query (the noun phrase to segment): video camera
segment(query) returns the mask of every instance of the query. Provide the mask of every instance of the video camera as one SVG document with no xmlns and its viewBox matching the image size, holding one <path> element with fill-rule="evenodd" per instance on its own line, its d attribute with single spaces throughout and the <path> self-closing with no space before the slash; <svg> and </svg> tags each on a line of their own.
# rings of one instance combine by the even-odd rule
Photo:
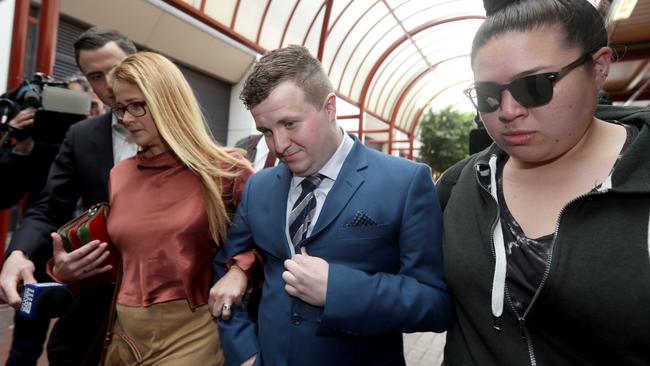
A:
<svg viewBox="0 0 650 366">
<path fill-rule="evenodd" d="M 15 137 L 18 141 L 31 137 L 37 142 L 52 144 L 60 144 L 70 126 L 76 122 L 85 119 L 90 108 L 91 99 L 88 93 L 67 89 L 67 82 L 59 81 L 43 73 L 35 73 L 31 79 L 24 79 L 17 88 L 0 96 L 0 132 L 6 132 L 0 146 L 4 145 L 4 141 L 9 137 Z M 20 129 L 9 126 L 8 122 L 22 110 L 29 107 L 37 108 L 33 128 Z"/>
</svg>

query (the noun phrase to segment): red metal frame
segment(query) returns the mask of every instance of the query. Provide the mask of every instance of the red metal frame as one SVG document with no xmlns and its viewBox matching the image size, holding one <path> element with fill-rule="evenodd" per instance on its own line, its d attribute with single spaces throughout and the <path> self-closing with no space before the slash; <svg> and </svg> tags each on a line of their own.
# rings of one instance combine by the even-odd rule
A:
<svg viewBox="0 0 650 366">
<path fill-rule="evenodd" d="M 392 100 L 393 91 L 385 98 L 383 97 L 387 87 L 389 86 L 393 89 L 398 89 L 394 87 L 400 84 L 390 81 L 396 77 L 398 71 L 401 70 L 406 69 L 403 74 L 396 79 L 399 80 L 403 80 L 407 74 L 411 72 L 411 68 L 403 67 L 410 58 L 418 52 L 416 51 L 403 58 L 402 63 L 396 67 L 386 79 L 386 82 L 380 84 L 379 81 L 381 80 L 384 73 L 389 67 L 389 66 L 398 57 L 394 57 L 388 61 L 384 62 L 387 66 L 383 67 L 370 86 L 370 92 L 367 103 L 370 107 L 371 102 L 376 91 L 376 90 L 380 90 L 372 109 L 383 115 L 385 115 L 386 108 L 391 104 L 384 101 L 387 100 Z M 427 31 L 435 31 L 434 29 L 430 29 Z M 431 68 L 431 63 L 427 63 Z M 381 111 L 379 110 L 381 105 Z M 430 44 L 425 45 L 429 46 Z"/>
<path fill-rule="evenodd" d="M 411 37 L 420 32 L 435 26 L 452 22 L 473 19 L 484 19 L 484 16 L 467 15 L 469 16 L 461 16 L 457 17 L 431 21 L 423 24 L 415 28 L 406 35 L 403 36 L 396 40 L 392 45 L 388 47 L 375 63 L 367 76 L 362 88 L 359 100 L 359 105 L 366 105 L 366 100 L 368 88 L 379 68 L 389 55 L 400 45 Z M 413 133 L 405 132 L 409 136 Z"/>
<path fill-rule="evenodd" d="M 358 126 L 358 136 L 359 140 L 363 143 L 364 141 L 364 137 L 363 139 L 364 134 L 364 130 L 363 129 L 365 121 L 365 108 L 361 105 L 359 105 L 360 114 Z"/>
<path fill-rule="evenodd" d="M 357 43 L 353 48 L 353 50 L 349 57 L 347 62 L 346 62 L 338 82 L 339 90 L 342 86 L 343 78 L 349 65 L 357 50 L 360 49 L 360 46 L 364 39 L 369 35 L 371 31 L 381 23 L 390 13 L 386 13 L 386 14 L 376 21 L 374 25 L 367 30 L 365 34 L 361 37 Z M 396 9 L 399 8 L 412 0 L 406 0 L 394 8 Z M 382 35 L 379 39 L 382 39 L 387 33 L 387 32 Z M 370 49 L 374 48 L 378 41 L 377 41 Z M 365 60 L 365 57 L 362 61 L 362 64 Z M 392 27 L 388 30 L 390 30 L 395 27 Z M 334 63 L 335 59 L 331 62 Z"/>
<path fill-rule="evenodd" d="M 24 66 L 29 19 L 30 1 L 16 1 L 15 3 L 12 36 L 12 43 L 7 84 L 9 90 L 16 88 L 20 84 L 21 80 L 24 75 Z M 0 266 L 4 260 L 5 244 L 8 232 L 9 220 L 9 210 L 0 210 Z"/>
<path fill-rule="evenodd" d="M 368 104 L 370 104 L 376 91 L 378 90 L 378 94 L 376 98 L 373 98 L 376 100 L 372 109 L 383 115 L 388 103 L 382 103 L 382 100 L 390 98 L 383 98 L 386 89 L 394 90 L 399 83 L 407 74 L 417 70 L 416 66 L 420 59 L 414 59 L 412 56 L 416 54 L 418 50 L 416 50 L 407 56 L 401 59 L 401 63 L 398 59 L 397 52 L 391 59 L 386 61 L 384 66 L 375 79 L 375 82 L 370 87 L 371 91 L 368 97 Z M 384 74 L 391 66 L 395 62 L 399 62 L 399 63 L 385 79 L 386 81 L 382 87 L 379 82 L 382 78 Z M 394 79 L 397 72 L 404 69 L 406 70 L 403 75 L 396 79 L 396 83 L 391 83 L 391 80 Z M 402 54 L 408 49 L 402 49 L 404 50 L 398 54 Z M 409 62 L 413 63 L 413 65 L 405 65 Z M 387 88 L 388 84 L 391 87 Z"/>
<path fill-rule="evenodd" d="M 417 51 L 404 58 L 402 62 L 391 74 L 386 80 L 386 82 L 380 88 L 380 92 L 377 98 L 377 102 L 374 109 L 378 109 L 377 105 L 378 106 L 380 102 L 386 98 L 382 97 L 386 91 L 386 89 L 390 89 L 389 93 L 387 97 L 388 100 L 394 100 L 393 94 L 400 89 L 394 88 L 398 83 L 391 83 L 391 79 L 393 79 L 399 70 L 403 70 L 403 73 L 395 80 L 404 80 L 408 74 L 412 73 L 411 68 L 403 67 L 407 60 Z M 383 106 L 381 112 L 382 115 L 385 115 L 386 109 L 391 104 L 387 103 L 382 103 Z M 377 80 L 373 86 L 372 91 L 379 87 L 377 84 L 380 79 L 379 74 L 375 80 Z M 424 46 L 427 47 L 431 44 L 434 44 L 438 42 L 436 39 Z M 373 92 L 370 93 L 368 100 L 372 100 Z M 436 49 L 436 52 L 440 51 L 440 49 Z"/>
<path fill-rule="evenodd" d="M 634 92 L 627 100 L 624 105 L 628 105 L 634 101 L 641 95 L 642 95 L 645 90 L 650 86 L 650 79 L 647 79 L 645 83 Z"/>
<path fill-rule="evenodd" d="M 404 106 L 399 108 L 404 113 L 398 113 L 399 121 L 407 126 L 399 126 L 408 129 L 410 117 L 415 114 L 418 108 L 417 103 L 419 99 L 418 97 L 424 93 L 423 90 L 428 90 L 428 83 L 420 83 L 417 86 L 417 90 L 413 90 L 405 101 Z"/>
<path fill-rule="evenodd" d="M 339 119 L 355 119 L 359 118 L 359 115 L 340 115 L 335 118 Z"/>
<path fill-rule="evenodd" d="M 350 64 L 350 63 L 358 49 L 360 49 L 360 46 L 364 39 L 369 35 L 371 31 L 383 21 L 389 14 L 387 13 L 380 19 L 371 27 L 367 31 L 359 40 L 353 48 L 353 50 L 344 67 L 339 78 L 338 84 L 338 88 L 341 89 L 342 85 L 343 79 Z M 379 38 L 379 39 L 383 38 L 386 33 Z M 332 64 L 334 63 L 335 59 L 333 59 Z M 350 94 L 352 91 L 350 87 Z M 377 41 L 375 45 L 379 42 Z M 365 59 L 361 61 L 363 62 L 365 60 Z"/>
<path fill-rule="evenodd" d="M 393 149 L 391 144 L 394 143 L 407 143 L 410 141 L 408 140 L 393 140 L 392 143 L 390 139 L 386 139 L 388 140 L 372 140 L 378 143 L 386 144 L 390 144 L 388 146 L 389 150 L 389 154 L 391 153 Z"/>
<path fill-rule="evenodd" d="M 393 10 L 387 2 L 386 0 L 382 0 L 385 5 L 389 10 L 389 11 L 405 34 L 414 46 L 425 62 L 430 67 L 432 66 L 431 65 L 426 57 L 415 41 L 413 40 L 411 35 L 410 35 L 408 30 L 407 30 L 402 22 L 396 15 Z"/>
<path fill-rule="evenodd" d="M 7 81 L 9 90 L 16 88 L 20 83 L 24 75 L 24 67 L 29 19 L 30 1 L 16 1 L 15 4 L 14 19 L 12 35 L 12 43 L 9 67 L 9 77 Z"/>
<path fill-rule="evenodd" d="M 346 5 L 341 11 L 336 18 L 329 29 L 328 32 L 331 32 L 338 22 L 339 20 L 342 16 L 347 10 L 354 0 L 350 0 Z"/>
<path fill-rule="evenodd" d="M 437 67 L 446 62 L 454 60 L 458 58 L 469 57 L 469 54 L 463 54 L 450 57 L 439 61 L 432 65 L 430 69 L 426 69 L 418 75 L 412 78 L 406 85 L 402 90 L 399 97 L 392 110 L 390 120 L 393 121 L 397 119 L 397 116 L 404 100 L 409 93 L 412 87 L 429 71 L 433 72 Z"/>
<path fill-rule="evenodd" d="M 646 42 L 639 45 L 609 45 L 615 51 L 615 55 L 614 62 L 622 62 L 644 60 L 650 59 L 650 42 Z"/>
<path fill-rule="evenodd" d="M 263 54 L 267 51 L 261 46 L 229 28 L 229 27 L 223 24 L 199 10 L 180 0 L 162 0 L 166 3 L 174 7 L 196 19 L 215 29 L 244 46 L 258 53 Z"/>
<path fill-rule="evenodd" d="M 363 65 L 372 52 L 375 47 L 383 40 L 385 36 L 391 32 L 397 25 L 397 24 L 388 29 L 384 34 L 380 36 L 373 46 L 369 47 L 367 52 L 360 63 L 360 67 L 357 70 L 351 84 L 351 88 L 349 93 L 351 96 L 353 86 L 356 85 L 356 81 L 359 75 L 360 70 L 362 69 L 361 65 Z M 426 11 L 432 8 L 448 3 L 448 2 L 444 3 L 440 3 L 423 9 L 421 10 Z M 418 14 L 412 14 L 402 20 L 405 21 Z M 409 1 L 405 1 L 407 2 L 402 3 L 395 8 L 396 9 L 406 4 Z M 356 50 L 360 47 L 355 47 Z M 451 0 L 450 2 L 455 0 Z"/>
<path fill-rule="evenodd" d="M 416 43 L 412 37 L 422 31 L 440 24 L 471 19 L 484 19 L 484 16 L 473 15 L 459 16 L 451 18 L 434 20 L 423 24 L 410 31 L 406 30 L 404 25 L 395 14 L 396 9 L 412 0 L 407 0 L 392 9 L 386 0 L 376 0 L 382 1 L 404 32 L 404 35 L 392 43 L 372 65 L 371 72 L 366 75 L 358 100 L 354 101 L 349 97 L 337 92 L 338 96 L 359 108 L 360 114 L 355 118 L 359 118 L 359 137 L 363 140 L 363 129 L 366 113 L 389 125 L 389 136 L 393 129 L 404 132 L 412 140 L 412 134 L 406 131 L 406 127 L 395 126 L 395 121 L 390 121 L 373 111 L 367 110 L 368 90 L 378 71 L 392 52 L 401 44 L 407 40 L 411 41 L 427 65 L 432 66 L 421 48 Z M 204 13 L 205 0 L 201 0 L 200 11 L 181 0 L 163 0 L 167 3 L 221 32 L 232 39 L 258 53 L 265 53 L 266 49 L 259 44 L 260 39 L 272 0 L 268 0 L 262 16 L 255 42 L 234 31 L 241 0 L 237 1 L 230 28 L 222 24 Z M 322 61 L 324 54 L 324 50 L 327 39 L 338 22 L 351 5 L 354 0 L 350 0 L 329 26 L 329 21 L 333 7 L 333 0 L 324 0 L 311 22 L 303 40 L 304 45 L 310 33 L 323 8 L 325 12 L 321 26 L 321 33 L 317 55 L 318 59 Z M 296 12 L 301 0 L 296 0 L 286 23 L 281 37 L 279 47 L 283 45 L 290 25 Z M 365 63 L 372 51 L 394 27 L 392 27 L 378 39 L 361 61 L 361 65 Z M 330 66 L 330 73 L 343 45 L 347 39 L 349 31 L 337 48 Z M 349 57 L 344 67 L 339 83 L 340 87 L 343 78 L 358 47 L 356 47 Z M 401 92 L 399 97 L 400 103 L 395 105 L 393 115 L 399 111 L 407 93 Z M 356 21 L 352 27 L 352 30 L 376 4 L 375 1 Z M 361 67 L 356 72 L 351 85 L 350 94 L 356 82 Z M 373 25 L 358 42 L 362 42 L 369 32 L 381 22 L 381 20 Z M 415 126 L 410 126 L 412 131 Z M 427 8 L 439 6 L 439 4 Z"/>
<path fill-rule="evenodd" d="M 407 35 L 404 35 L 391 44 L 378 59 L 373 66 L 371 70 L 366 77 L 364 82 L 359 100 L 359 105 L 365 105 L 366 101 L 367 93 L 369 86 L 381 65 L 392 52 L 400 45 L 408 39 Z M 462 16 L 440 20 L 436 20 L 425 23 L 409 32 L 410 36 L 412 36 L 420 32 L 435 26 L 452 22 L 474 19 L 484 19 L 484 16 L 469 15 L 467 16 Z"/>
<path fill-rule="evenodd" d="M 304 46 L 306 45 L 306 42 L 309 35 L 310 34 L 313 27 L 320 14 L 323 10 L 325 6 L 326 0 L 321 5 L 319 9 L 315 14 L 310 24 L 305 33 L 305 35 L 301 44 Z"/>
<path fill-rule="evenodd" d="M 329 70 L 328 71 L 328 75 L 331 75 L 332 69 L 339 53 L 343 45 L 354 29 L 362 19 L 366 16 L 368 12 L 376 6 L 381 0 L 376 0 L 373 4 L 366 9 L 361 16 L 359 16 L 352 26 L 348 29 L 344 37 L 339 44 L 330 64 Z"/>
<path fill-rule="evenodd" d="M 257 33 L 255 42 L 259 45 L 259 43 L 263 27 L 267 16 L 268 10 L 269 9 L 272 2 L 272 0 L 268 0 L 265 7 L 258 29 L 258 33 Z"/>
<path fill-rule="evenodd" d="M 285 25 L 280 42 L 278 46 L 279 49 L 283 46 L 285 37 L 287 33 L 287 31 L 295 13 L 297 8 L 300 3 L 300 0 L 297 0 Z"/>
<path fill-rule="evenodd" d="M 385 133 L 389 132 L 389 129 L 367 129 L 362 132 L 366 133 Z"/>
<path fill-rule="evenodd" d="M 373 80 L 381 80 L 384 74 L 390 67 L 392 63 L 396 60 L 398 55 L 405 50 L 405 48 L 400 50 L 401 52 L 393 52 L 390 56 L 390 58 L 387 57 L 385 61 L 382 65 L 383 66 L 376 76 Z M 377 88 L 373 88 L 371 83 L 368 87 L 370 91 L 366 101 L 369 108 L 374 95 Z M 381 98 L 378 97 L 376 102 L 372 108 L 374 110 L 378 109 L 379 101 L 377 101 Z M 408 54 L 410 55 L 402 60 L 402 64 L 408 60 L 412 54 Z M 400 67 L 396 67 L 395 70 L 396 70 Z"/>
<path fill-rule="evenodd" d="M 39 20 L 38 43 L 38 47 L 36 61 L 36 70 L 48 74 L 52 74 L 55 61 L 58 30 L 60 4 L 60 0 L 42 0 Z"/>
<path fill-rule="evenodd" d="M 318 50 L 317 56 L 318 60 L 322 62 L 323 59 L 324 47 L 329 34 L 328 29 L 328 25 L 330 18 L 333 4 L 333 0 L 326 0 L 325 7 L 325 12 L 322 24 Z"/>
<path fill-rule="evenodd" d="M 235 28 L 236 20 L 238 13 L 239 8 L 241 3 L 241 0 L 237 0 L 234 11 L 233 12 L 230 27 L 233 31 Z M 203 11 L 203 9 L 200 10 Z M 202 0 L 204 1 L 206 0 Z"/>
<path fill-rule="evenodd" d="M 424 111 L 429 104 L 436 98 L 448 90 L 456 86 L 465 83 L 467 83 L 471 80 L 463 80 L 452 84 L 442 89 L 428 100 L 424 105 L 424 106 L 419 109 L 418 112 L 413 120 L 413 122 L 409 131 L 409 135 L 414 135 L 417 127 Z"/>
<path fill-rule="evenodd" d="M 362 135 L 363 131 L 366 131 L 362 128 L 365 117 L 364 112 L 372 116 L 382 122 L 388 125 L 390 123 L 386 119 L 371 111 L 367 111 L 363 106 L 356 101 L 353 100 L 347 96 L 337 93 L 337 96 L 350 104 L 359 108 L 360 112 L 359 118 L 360 124 L 360 134 Z M 400 128 L 395 128 L 398 130 L 407 134 L 409 133 L 405 130 Z"/>
</svg>

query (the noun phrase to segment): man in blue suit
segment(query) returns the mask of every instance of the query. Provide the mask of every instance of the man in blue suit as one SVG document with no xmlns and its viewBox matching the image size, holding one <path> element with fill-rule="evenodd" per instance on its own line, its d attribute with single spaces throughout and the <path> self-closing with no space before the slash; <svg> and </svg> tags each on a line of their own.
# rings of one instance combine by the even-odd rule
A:
<svg viewBox="0 0 650 366">
<path fill-rule="evenodd" d="M 336 95 L 320 63 L 304 47 L 291 46 L 270 52 L 260 59 L 247 79 L 241 97 L 253 115 L 257 128 L 283 164 L 261 171 L 250 178 L 222 251 L 214 261 L 217 278 L 226 275 L 228 258 L 255 247 L 264 257 L 262 297 L 256 324 L 251 321 L 246 310 L 220 298 L 211 297 L 213 313 L 233 318 L 219 321 L 221 341 L 229 365 L 404 365 L 402 332 L 444 331 L 451 325 L 453 317 L 449 296 L 443 277 L 441 255 L 441 214 L 430 172 L 427 166 L 387 155 L 367 148 L 357 139 L 346 134 L 336 123 Z M 228 276 L 244 276 L 234 267 L 227 271 Z"/>
</svg>

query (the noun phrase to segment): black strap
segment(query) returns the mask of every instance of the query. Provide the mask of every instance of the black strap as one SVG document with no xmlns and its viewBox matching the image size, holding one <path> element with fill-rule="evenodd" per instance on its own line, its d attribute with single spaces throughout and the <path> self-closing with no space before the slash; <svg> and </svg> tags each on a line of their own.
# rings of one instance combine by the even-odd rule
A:
<svg viewBox="0 0 650 366">
<path fill-rule="evenodd" d="M 120 259 L 118 263 L 117 272 L 117 276 L 115 286 L 111 303 L 107 316 L 106 327 L 104 327 L 105 331 L 103 335 L 102 346 L 102 350 L 99 365 L 102 366 L 105 364 L 105 359 L 107 355 L 107 352 L 112 340 L 113 332 L 113 328 L 115 323 L 116 317 L 116 304 L 120 286 L 122 281 L 123 270 L 122 265 L 122 260 Z"/>
<path fill-rule="evenodd" d="M 465 167 L 472 159 L 472 157 L 469 157 L 458 162 L 444 172 L 441 176 L 436 183 L 437 193 L 440 206 L 443 213 L 453 191 L 453 188 L 456 184 L 459 178 L 462 171 Z"/>
</svg>

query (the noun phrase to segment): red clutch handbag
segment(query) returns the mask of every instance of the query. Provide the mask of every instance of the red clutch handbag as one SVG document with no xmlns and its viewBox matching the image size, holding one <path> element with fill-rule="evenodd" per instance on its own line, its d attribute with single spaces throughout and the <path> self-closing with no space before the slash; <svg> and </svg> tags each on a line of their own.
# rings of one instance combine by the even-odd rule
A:
<svg viewBox="0 0 650 366">
<path fill-rule="evenodd" d="M 117 271 L 118 257 L 116 248 L 112 245 L 107 230 L 107 218 L 110 211 L 110 207 L 108 203 L 99 203 L 94 205 L 82 214 L 62 226 L 57 232 L 61 236 L 64 249 L 68 252 L 75 250 L 94 240 L 108 243 L 108 250 L 110 254 L 104 264 L 111 264 L 112 270 L 96 277 L 102 282 L 115 282 Z"/>
</svg>

